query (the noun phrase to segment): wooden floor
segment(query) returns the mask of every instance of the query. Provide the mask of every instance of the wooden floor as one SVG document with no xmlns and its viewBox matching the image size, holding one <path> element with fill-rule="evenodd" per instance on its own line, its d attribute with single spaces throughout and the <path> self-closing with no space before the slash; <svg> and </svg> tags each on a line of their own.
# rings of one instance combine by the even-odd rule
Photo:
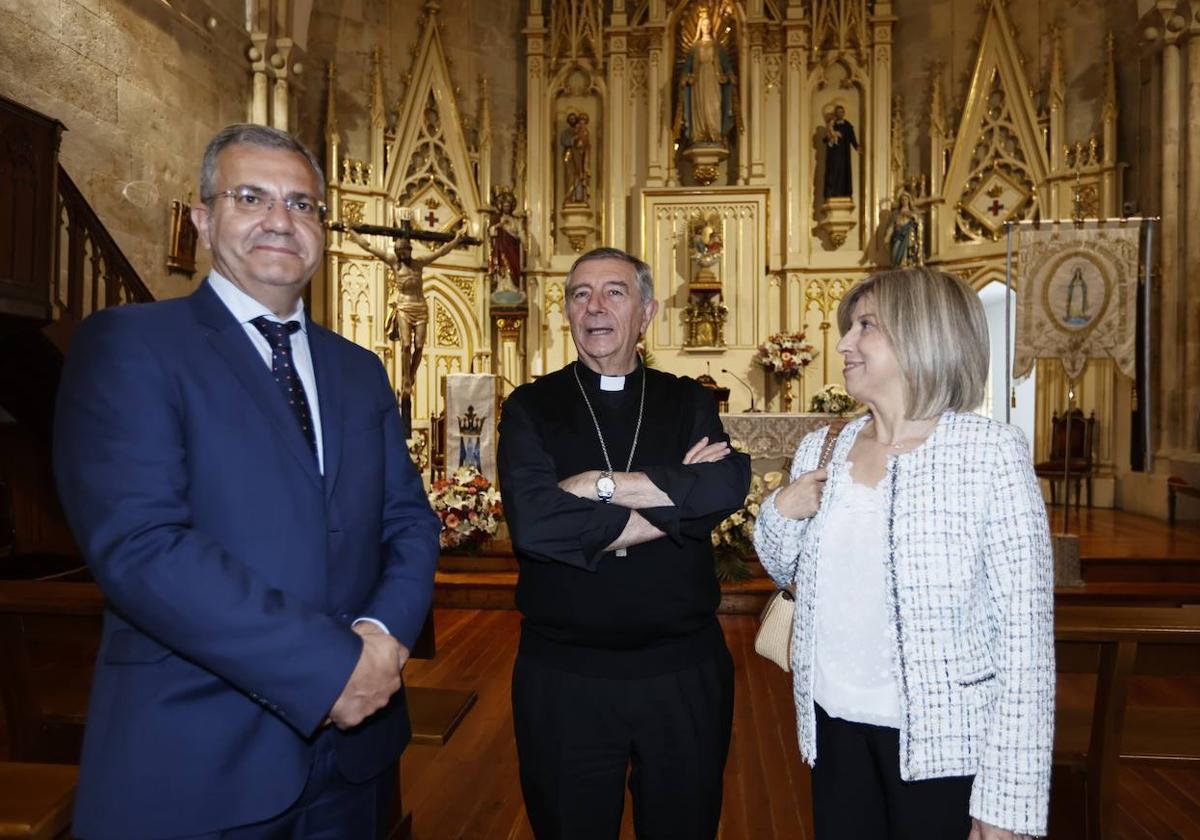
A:
<svg viewBox="0 0 1200 840">
<path fill-rule="evenodd" d="M 508 610 L 436 610 L 438 653 L 433 660 L 412 662 L 406 675 L 409 685 L 476 689 L 480 700 L 448 744 L 442 747 L 410 746 L 402 760 L 402 787 L 406 807 L 413 811 L 414 836 L 420 840 L 463 838 L 532 839 L 521 800 L 509 705 L 509 683 L 519 629 L 519 614 Z M 810 837 L 811 806 L 808 771 L 798 758 L 789 676 L 753 653 L 754 617 L 726 614 L 720 618 L 735 662 L 736 687 L 733 738 L 726 773 L 720 837 L 729 840 L 803 840 Z M 1200 771 L 1143 767 L 1122 769 L 1119 805 L 1119 837 L 1135 840 L 1200 838 Z M 1177 705 L 1182 691 L 1200 705 L 1200 683 L 1172 683 L 1147 680 L 1131 690 L 1131 702 Z M 1063 692 L 1086 696 L 1090 684 L 1080 681 L 1062 685 Z M 622 838 L 634 838 L 627 804 Z"/>
</svg>

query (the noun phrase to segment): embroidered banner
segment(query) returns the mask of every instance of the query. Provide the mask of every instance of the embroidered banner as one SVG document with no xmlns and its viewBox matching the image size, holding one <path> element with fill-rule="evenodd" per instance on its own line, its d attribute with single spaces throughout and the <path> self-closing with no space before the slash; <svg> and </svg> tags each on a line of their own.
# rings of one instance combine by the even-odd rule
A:
<svg viewBox="0 0 1200 840">
<path fill-rule="evenodd" d="M 446 466 L 448 474 L 462 466 L 471 466 L 493 483 L 497 481 L 496 452 L 496 377 L 491 374 L 456 374 L 446 375 Z"/>
<path fill-rule="evenodd" d="M 1019 378 L 1027 375 L 1035 359 L 1060 359 L 1069 379 L 1079 378 L 1089 358 L 1112 358 L 1122 373 L 1134 379 L 1136 362 L 1136 305 L 1138 285 L 1139 225 L 1108 222 L 1103 223 L 1045 222 L 1038 226 L 1023 226 L 1018 229 L 1018 294 L 1016 336 L 1013 375 Z"/>
</svg>

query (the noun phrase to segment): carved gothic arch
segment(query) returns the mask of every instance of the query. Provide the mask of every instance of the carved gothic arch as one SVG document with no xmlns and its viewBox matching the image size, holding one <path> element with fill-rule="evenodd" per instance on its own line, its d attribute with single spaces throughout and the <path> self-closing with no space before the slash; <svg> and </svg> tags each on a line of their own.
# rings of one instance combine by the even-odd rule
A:
<svg viewBox="0 0 1200 840">
<path fill-rule="evenodd" d="M 451 207 L 452 217 L 442 228 L 448 227 L 456 218 L 479 219 L 479 211 L 486 203 L 479 194 L 443 45 L 441 41 L 436 14 L 430 13 L 424 26 L 411 73 L 412 81 L 407 88 L 397 121 L 399 131 L 389 151 L 384 187 L 390 201 L 410 205 L 412 199 L 425 195 L 427 185 L 435 185 Z"/>
<path fill-rule="evenodd" d="M 1030 86 L 1021 65 L 1019 52 L 1002 1 L 993 0 L 988 7 L 967 98 L 949 158 L 941 194 L 948 220 L 933 232 L 939 238 L 937 252 L 952 259 L 956 246 L 977 246 L 1000 241 L 1004 218 L 1029 219 L 1042 215 L 1041 189 L 1051 171 Z M 993 202 L 989 220 L 988 199 Z"/>
</svg>

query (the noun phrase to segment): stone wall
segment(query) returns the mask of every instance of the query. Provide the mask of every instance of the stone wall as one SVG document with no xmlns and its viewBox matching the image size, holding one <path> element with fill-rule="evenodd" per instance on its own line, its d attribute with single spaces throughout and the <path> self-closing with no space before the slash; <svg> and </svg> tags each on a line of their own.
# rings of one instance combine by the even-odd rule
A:
<svg viewBox="0 0 1200 840">
<path fill-rule="evenodd" d="M 207 269 L 206 255 L 200 249 L 196 276 L 169 274 L 166 269 L 171 201 L 195 196 L 199 161 L 206 141 L 221 125 L 246 119 L 248 68 L 245 57 L 244 3 L 239 0 L 214 0 L 187 3 L 187 15 L 156 0 L 0 0 L 0 94 L 61 121 L 66 126 L 59 158 L 154 294 L 161 299 L 190 292 Z"/>
</svg>

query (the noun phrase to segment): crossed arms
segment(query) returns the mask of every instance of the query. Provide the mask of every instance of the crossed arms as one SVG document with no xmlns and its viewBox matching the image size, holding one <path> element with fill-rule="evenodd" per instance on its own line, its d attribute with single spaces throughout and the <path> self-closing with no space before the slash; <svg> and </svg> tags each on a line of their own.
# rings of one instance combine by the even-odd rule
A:
<svg viewBox="0 0 1200 840">
<path fill-rule="evenodd" d="M 616 493 L 609 504 L 597 501 L 595 483 L 600 471 L 588 470 L 560 480 L 541 428 L 518 394 L 505 402 L 501 423 L 498 459 L 505 512 L 515 546 L 525 557 L 595 570 L 605 553 L 665 537 L 680 545 L 684 539 L 708 540 L 712 529 L 723 517 L 743 504 L 750 476 L 749 457 L 730 450 L 713 403 L 693 405 L 690 418 L 686 407 L 680 413 L 690 425 L 687 437 L 692 443 L 680 462 L 643 467 L 639 472 L 615 473 Z"/>
</svg>

